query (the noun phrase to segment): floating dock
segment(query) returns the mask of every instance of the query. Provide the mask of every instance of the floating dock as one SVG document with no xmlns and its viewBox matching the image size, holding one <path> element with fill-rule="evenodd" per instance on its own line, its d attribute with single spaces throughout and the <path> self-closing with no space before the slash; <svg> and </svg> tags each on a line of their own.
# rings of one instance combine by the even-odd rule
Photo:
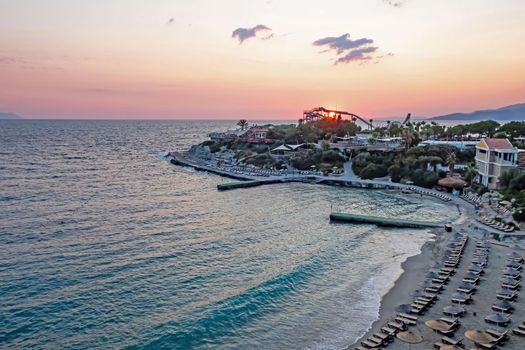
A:
<svg viewBox="0 0 525 350">
<path fill-rule="evenodd" d="M 374 224 L 380 226 L 392 227 L 405 228 L 429 228 L 444 227 L 443 223 L 430 222 L 426 221 L 419 221 L 403 219 L 382 217 L 365 215 L 361 215 L 346 213 L 330 213 L 330 220 L 335 221 L 358 223 L 369 224 Z"/>
</svg>

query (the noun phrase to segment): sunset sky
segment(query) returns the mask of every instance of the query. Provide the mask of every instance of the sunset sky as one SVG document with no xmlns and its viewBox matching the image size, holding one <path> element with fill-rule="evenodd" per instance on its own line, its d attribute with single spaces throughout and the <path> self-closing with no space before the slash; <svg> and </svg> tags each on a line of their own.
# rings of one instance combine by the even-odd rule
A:
<svg viewBox="0 0 525 350">
<path fill-rule="evenodd" d="M 46 118 L 113 118 L 298 119 L 304 109 L 319 106 L 347 110 L 365 117 L 383 117 L 400 116 L 410 112 L 418 116 L 428 116 L 502 106 L 525 101 L 525 0 L 390 0 L 85 0 L 0 0 L 0 112 L 13 112 L 27 117 Z"/>
</svg>

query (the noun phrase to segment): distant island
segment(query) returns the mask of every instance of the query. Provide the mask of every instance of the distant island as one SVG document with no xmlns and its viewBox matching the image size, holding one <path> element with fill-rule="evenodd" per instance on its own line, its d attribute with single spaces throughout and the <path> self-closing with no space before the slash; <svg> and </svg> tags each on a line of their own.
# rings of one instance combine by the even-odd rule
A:
<svg viewBox="0 0 525 350">
<path fill-rule="evenodd" d="M 484 120 L 507 121 L 518 121 L 525 120 L 525 103 L 508 106 L 492 110 L 484 110 L 476 111 L 469 113 L 456 113 L 440 116 L 429 118 L 429 120 L 438 121 L 479 121 Z"/>
<path fill-rule="evenodd" d="M 18 115 L 17 114 L 11 113 L 0 112 L 0 119 L 4 119 L 2 120 L 9 119 L 9 120 L 16 119 L 24 119 Z"/>
</svg>

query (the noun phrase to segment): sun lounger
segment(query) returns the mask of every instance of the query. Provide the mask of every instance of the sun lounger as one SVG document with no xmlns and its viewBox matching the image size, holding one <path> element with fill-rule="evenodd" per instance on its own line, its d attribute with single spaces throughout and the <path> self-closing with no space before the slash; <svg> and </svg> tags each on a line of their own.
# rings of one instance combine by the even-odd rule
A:
<svg viewBox="0 0 525 350">
<path fill-rule="evenodd" d="M 520 289 L 520 288 L 519 284 L 515 284 L 513 285 L 504 283 L 500 286 L 503 288 L 507 289 L 516 290 Z"/>
<path fill-rule="evenodd" d="M 436 298 L 425 297 L 427 296 L 423 296 L 419 297 L 415 300 L 418 300 L 429 303 L 433 303 L 435 299 Z"/>
<path fill-rule="evenodd" d="M 381 328 L 381 331 L 386 334 L 389 335 L 393 336 L 394 335 L 400 330 L 397 329 L 389 326 L 385 326 Z"/>
<path fill-rule="evenodd" d="M 438 284 L 448 284 L 449 279 L 448 277 L 446 278 L 442 278 L 438 277 L 433 279 L 432 278 L 432 282 Z"/>
<path fill-rule="evenodd" d="M 446 344 L 442 342 L 437 342 L 433 344 L 434 348 L 439 350 L 440 349 L 443 347 L 444 347 L 448 344 Z"/>
<path fill-rule="evenodd" d="M 393 336 L 383 333 L 376 333 L 372 336 L 375 338 L 381 339 L 383 342 L 384 343 L 390 342 L 392 337 Z"/>
<path fill-rule="evenodd" d="M 522 330 L 518 328 L 516 328 L 512 330 L 515 335 L 521 336 L 525 336 L 525 330 Z"/>
<path fill-rule="evenodd" d="M 474 277 L 476 278 L 470 277 L 466 277 L 461 281 L 474 284 L 478 284 L 480 280 L 479 277 Z"/>
<path fill-rule="evenodd" d="M 475 345 L 484 349 L 491 350 L 496 349 L 497 345 L 497 343 L 474 343 L 477 344 Z"/>
<path fill-rule="evenodd" d="M 407 319 L 412 319 L 410 320 L 417 321 L 418 319 L 419 318 L 408 314 L 402 313 L 398 313 L 397 315 L 401 317 L 403 317 Z"/>
<path fill-rule="evenodd" d="M 366 339 L 372 342 L 376 343 L 382 346 L 387 345 L 388 343 L 388 341 L 375 336 L 375 334 L 371 336 Z"/>
<path fill-rule="evenodd" d="M 445 317 L 441 317 L 440 320 L 449 324 L 450 325 L 459 326 L 459 318 L 453 318 Z"/>
<path fill-rule="evenodd" d="M 439 293 L 441 291 L 442 287 L 427 287 L 426 289 L 425 287 L 425 292 L 435 293 Z"/>
<path fill-rule="evenodd" d="M 380 346 L 381 344 L 382 343 L 377 343 L 373 342 L 368 339 L 361 341 L 361 345 L 362 345 L 367 348 L 376 348 Z"/>
<path fill-rule="evenodd" d="M 503 342 L 504 342 L 508 335 L 508 330 L 506 330 L 503 332 L 496 331 L 491 329 L 487 329 L 486 332 L 495 338 L 496 338 L 495 342 L 499 344 Z"/>
<path fill-rule="evenodd" d="M 402 323 L 403 323 L 408 326 L 411 326 L 416 325 L 417 322 L 413 320 L 404 318 L 405 317 L 397 316 L 395 319 L 395 321 Z"/>
<path fill-rule="evenodd" d="M 457 340 L 447 337 L 443 337 L 442 340 L 443 343 L 447 345 L 452 345 L 456 346 L 461 347 L 462 341 L 464 339 Z"/>
<path fill-rule="evenodd" d="M 402 331 L 406 329 L 406 325 L 402 323 L 394 321 L 391 321 L 386 324 L 391 327 Z"/>
<path fill-rule="evenodd" d="M 497 296 L 498 299 L 503 300 L 512 301 L 517 298 L 517 294 L 513 292 L 514 293 L 508 294 L 502 294 L 498 293 Z"/>
<path fill-rule="evenodd" d="M 424 314 L 426 310 L 423 308 L 418 308 L 412 307 L 410 311 L 411 313 L 419 315 L 423 315 Z"/>
</svg>

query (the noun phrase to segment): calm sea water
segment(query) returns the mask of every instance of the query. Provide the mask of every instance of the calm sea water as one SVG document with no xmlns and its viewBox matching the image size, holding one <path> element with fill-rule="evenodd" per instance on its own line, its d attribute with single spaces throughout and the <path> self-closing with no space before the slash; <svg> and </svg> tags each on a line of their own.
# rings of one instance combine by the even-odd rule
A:
<svg viewBox="0 0 525 350">
<path fill-rule="evenodd" d="M 429 234 L 420 230 L 386 230 L 364 225 L 329 224 L 330 205 L 355 212 L 383 214 L 422 219 L 437 219 L 444 214 L 453 217 L 458 213 L 441 203 L 424 206 L 416 200 L 379 192 L 299 184 L 277 185 L 223 192 L 216 191 L 216 185 L 226 180 L 213 175 L 173 166 L 158 156 L 160 151 L 186 148 L 203 140 L 208 132 L 233 126 L 233 122 L 135 121 L 0 121 L 0 348 L 49 349 L 259 349 L 341 349 L 359 337 L 377 317 L 380 296 L 387 291 L 401 272 L 400 262 L 417 253 Z"/>
</svg>

